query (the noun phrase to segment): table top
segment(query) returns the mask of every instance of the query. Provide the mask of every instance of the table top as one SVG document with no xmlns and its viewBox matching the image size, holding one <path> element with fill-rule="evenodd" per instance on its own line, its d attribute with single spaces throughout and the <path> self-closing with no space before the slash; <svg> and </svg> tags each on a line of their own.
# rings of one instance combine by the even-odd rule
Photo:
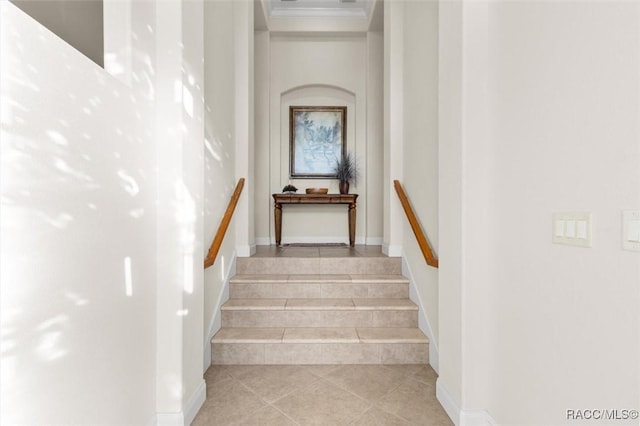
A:
<svg viewBox="0 0 640 426">
<path fill-rule="evenodd" d="M 355 204 L 358 194 L 309 194 L 303 193 L 299 194 L 295 193 L 274 193 L 272 195 L 275 202 L 279 204 Z"/>
</svg>

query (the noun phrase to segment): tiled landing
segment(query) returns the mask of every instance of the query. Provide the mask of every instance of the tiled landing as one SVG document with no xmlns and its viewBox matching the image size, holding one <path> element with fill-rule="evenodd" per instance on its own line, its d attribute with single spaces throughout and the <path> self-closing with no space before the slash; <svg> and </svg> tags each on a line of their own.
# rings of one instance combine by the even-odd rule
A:
<svg viewBox="0 0 640 426">
<path fill-rule="evenodd" d="M 322 366 L 213 366 L 204 374 L 207 385 L 207 399 L 193 423 L 194 426 L 217 425 L 275 425 L 279 426 L 296 425 L 426 425 L 448 426 L 452 425 L 435 396 L 436 373 L 427 365 L 406 365 L 390 366 L 368 365 Z"/>
</svg>

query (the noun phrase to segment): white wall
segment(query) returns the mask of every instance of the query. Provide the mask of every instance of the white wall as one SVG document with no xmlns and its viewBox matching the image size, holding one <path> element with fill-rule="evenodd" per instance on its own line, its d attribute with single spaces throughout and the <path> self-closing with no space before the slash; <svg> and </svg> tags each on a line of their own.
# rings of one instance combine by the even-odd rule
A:
<svg viewBox="0 0 640 426">
<path fill-rule="evenodd" d="M 621 250 L 621 210 L 640 208 L 640 131 L 638 127 L 640 108 L 640 5 L 628 2 L 589 2 L 539 3 L 477 2 L 441 4 L 440 27 L 441 52 L 440 237 L 440 364 L 439 395 L 450 408 L 458 406 L 461 425 L 473 419 L 493 420 L 498 424 L 571 424 L 565 410 L 596 408 L 638 409 L 638 305 L 640 269 L 639 254 Z M 551 244 L 552 212 L 584 211 L 593 213 L 593 248 L 582 248 Z M 611 424 L 607 420 L 592 424 Z"/>
<path fill-rule="evenodd" d="M 0 3 L 1 16 L 2 136 L 0 160 L 2 175 L 0 297 L 2 352 L 2 399 L 0 423 L 5 424 L 147 424 L 155 417 L 156 367 L 156 153 L 153 94 L 146 85 L 127 87 L 8 2 Z M 133 68 L 141 80 L 154 77 L 154 35 L 153 4 L 141 3 L 132 8 L 132 25 L 139 36 L 133 45 L 135 56 Z"/>
<path fill-rule="evenodd" d="M 367 111 L 371 102 L 382 103 L 378 93 L 368 97 L 367 86 L 368 58 L 383 46 L 379 43 L 371 42 L 368 47 L 365 35 L 270 35 L 267 47 L 264 33 L 258 33 L 256 45 L 256 81 L 256 93 L 269 96 L 268 112 L 264 112 L 265 103 L 256 97 L 256 128 L 269 131 L 268 135 L 256 133 L 256 171 L 264 173 L 255 180 L 270 183 L 256 192 L 256 238 L 263 243 L 274 242 L 271 193 L 280 192 L 289 181 L 289 152 L 288 109 L 290 105 L 344 105 L 348 107 L 347 130 L 347 149 L 353 152 L 357 158 L 361 177 L 356 184 L 351 186 L 350 193 L 359 193 L 356 232 L 357 243 L 365 243 L 368 238 L 379 243 L 382 230 L 375 224 L 380 221 L 376 216 L 370 224 L 368 195 L 372 191 L 380 191 L 369 184 L 369 173 L 381 173 L 381 159 L 377 144 L 381 142 L 378 136 L 367 139 Z M 308 241 L 348 241 L 347 215 L 343 206 L 307 206 L 303 208 L 289 205 L 283 215 L 283 242 Z M 308 187 L 328 187 L 331 192 L 338 192 L 337 180 L 315 179 L 293 179 L 291 183 L 303 191 Z M 268 74 L 268 88 L 266 77 L 260 74 Z M 315 223 L 313 227 L 307 226 L 311 222 Z M 263 52 L 268 48 L 268 56 Z M 268 153 L 268 160 L 263 156 Z"/>
<path fill-rule="evenodd" d="M 432 248 L 437 256 L 438 250 L 438 55 L 438 2 L 407 2 L 404 6 L 404 16 L 402 22 L 404 51 L 403 84 L 404 88 L 403 105 L 403 130 L 404 136 L 403 167 L 401 181 Z M 421 252 L 407 218 L 403 217 L 402 247 L 427 321 L 433 349 L 437 349 L 438 329 L 438 270 L 427 265 Z M 391 195 L 397 199 L 395 192 Z"/>
<path fill-rule="evenodd" d="M 231 196 L 237 183 L 235 169 L 235 119 L 234 96 L 235 92 L 234 63 L 233 34 L 233 2 L 205 2 L 204 12 L 205 28 L 205 183 L 204 239 L 207 250 L 213 239 Z M 235 257 L 236 235 L 234 231 L 235 218 L 229 228 L 215 264 L 205 270 L 204 311 L 204 338 L 205 352 L 204 367 L 210 366 L 210 337 L 221 325 L 214 323 L 220 304 L 224 299 L 224 286 L 228 279 Z"/>
<path fill-rule="evenodd" d="M 203 329 L 203 240 L 203 111 L 202 4 L 133 2 L 118 6 L 127 19 L 107 20 L 105 38 L 124 29 L 115 39 L 123 45 L 115 59 L 127 64 L 117 77 L 109 74 L 5 1 L 2 6 L 2 255 L 2 423 L 11 424 L 181 424 L 190 422 L 204 400 L 206 388 L 202 377 Z"/>
</svg>

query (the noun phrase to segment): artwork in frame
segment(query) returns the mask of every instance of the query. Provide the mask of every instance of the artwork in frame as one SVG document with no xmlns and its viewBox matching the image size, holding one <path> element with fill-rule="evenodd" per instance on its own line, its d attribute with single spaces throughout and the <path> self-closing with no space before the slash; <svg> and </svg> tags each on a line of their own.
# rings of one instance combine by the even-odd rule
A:
<svg viewBox="0 0 640 426">
<path fill-rule="evenodd" d="M 346 152 L 346 106 L 290 106 L 289 128 L 290 126 L 290 178 L 336 178 L 335 169 L 336 161 L 342 158 Z"/>
</svg>

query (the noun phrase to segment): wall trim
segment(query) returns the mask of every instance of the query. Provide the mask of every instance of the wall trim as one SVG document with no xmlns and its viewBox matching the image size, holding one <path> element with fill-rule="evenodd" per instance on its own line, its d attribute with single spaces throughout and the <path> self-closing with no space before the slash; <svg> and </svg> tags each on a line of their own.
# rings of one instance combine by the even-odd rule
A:
<svg viewBox="0 0 640 426">
<path fill-rule="evenodd" d="M 154 425 L 161 426 L 183 426 L 190 425 L 193 421 L 206 399 L 206 383 L 202 378 L 199 385 L 186 402 L 183 407 L 183 411 L 176 413 L 157 413 L 155 417 L 152 420 Z"/>
<path fill-rule="evenodd" d="M 229 284 L 230 278 L 236 274 L 236 264 L 237 256 L 235 251 L 234 251 L 228 268 L 225 274 L 222 289 L 216 302 L 212 317 L 209 322 L 208 332 L 205 338 L 204 345 L 203 368 L 203 372 L 207 370 L 211 364 L 211 341 L 213 337 L 221 328 L 221 307 L 229 298 Z"/>
<path fill-rule="evenodd" d="M 184 425 L 191 425 L 197 414 L 203 405 L 206 399 L 206 382 L 202 378 L 200 383 L 196 389 L 189 398 L 185 404 L 183 408 L 184 416 Z"/>
<path fill-rule="evenodd" d="M 402 245 L 390 245 L 386 243 L 382 243 L 382 253 L 390 257 L 402 257 L 403 250 L 402 249 Z"/>
<path fill-rule="evenodd" d="M 445 411 L 452 421 L 456 426 L 460 426 L 460 415 L 461 411 L 457 403 L 446 389 L 441 378 L 438 378 L 436 382 L 436 397 L 437 399 L 443 407 Z"/>
<path fill-rule="evenodd" d="M 176 413 L 157 413 L 156 418 L 157 423 L 155 424 L 158 426 L 184 426 L 184 416 L 182 412 Z"/>
<path fill-rule="evenodd" d="M 405 253 L 403 251 L 402 260 L 402 273 L 409 279 L 410 299 L 418 305 L 419 311 L 418 309 L 419 328 L 426 334 L 429 339 L 429 362 L 436 373 L 439 373 L 439 356 L 438 343 L 434 336 L 433 330 L 428 319 L 420 294 L 417 290 L 416 283 Z"/>
<path fill-rule="evenodd" d="M 365 242 L 366 245 L 371 245 L 382 246 L 383 242 L 383 238 L 381 237 L 366 237 Z"/>
<path fill-rule="evenodd" d="M 461 410 L 456 402 L 446 389 L 440 377 L 436 382 L 436 395 L 437 399 L 443 407 L 445 411 L 452 421 L 457 426 L 498 426 L 498 424 L 491 416 L 487 410 Z"/>
<path fill-rule="evenodd" d="M 486 410 L 475 410 L 471 411 L 463 410 L 460 414 L 460 426 L 497 426 L 497 424 L 492 418 Z"/>
<path fill-rule="evenodd" d="M 271 238 L 269 237 L 256 237 L 256 246 L 268 246 L 275 243 L 273 243 L 271 242 Z"/>
</svg>

